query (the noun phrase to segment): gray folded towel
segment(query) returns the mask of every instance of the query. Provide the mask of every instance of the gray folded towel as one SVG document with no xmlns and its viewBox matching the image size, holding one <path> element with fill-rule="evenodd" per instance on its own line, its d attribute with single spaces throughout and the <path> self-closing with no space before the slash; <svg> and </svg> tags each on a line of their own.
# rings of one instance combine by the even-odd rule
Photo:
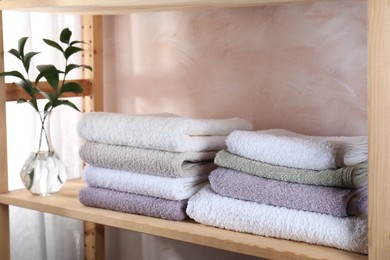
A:
<svg viewBox="0 0 390 260">
<path fill-rule="evenodd" d="M 150 174 L 167 177 L 185 177 L 208 174 L 217 167 L 213 162 L 216 152 L 184 152 L 180 153 L 149 149 L 136 148 L 134 147 L 105 144 L 94 142 L 86 142 L 80 149 L 79 153 L 81 158 L 88 163 L 94 166 L 130 171 L 140 173 Z"/>
<path fill-rule="evenodd" d="M 368 170 L 367 163 L 363 163 L 352 166 L 335 169 L 323 170 L 312 170 L 292 168 L 281 166 L 276 166 L 253 160 L 230 153 L 225 150 L 223 150 L 217 153 L 214 163 L 219 166 L 233 169 L 266 178 L 290 182 L 315 185 L 328 186 L 351 188 L 357 188 L 365 186 L 368 184 Z"/>
<path fill-rule="evenodd" d="M 367 215 L 367 204 L 368 199 L 367 192 L 367 187 L 361 188 L 356 190 L 343 188 L 330 187 L 300 184 L 293 183 L 268 179 L 225 168 L 218 168 L 211 173 L 209 178 L 213 191 L 223 196 L 264 204 L 302 210 L 332 215 L 340 217 Z"/>
<path fill-rule="evenodd" d="M 79 191 L 79 201 L 83 204 L 87 206 L 107 209 L 121 212 L 141 215 L 145 215 L 153 217 L 179 221 L 188 217 L 186 213 L 187 200 L 178 200 L 180 201 L 169 200 L 153 197 L 140 195 L 131 193 L 120 192 L 112 190 L 87 186 Z"/>
</svg>

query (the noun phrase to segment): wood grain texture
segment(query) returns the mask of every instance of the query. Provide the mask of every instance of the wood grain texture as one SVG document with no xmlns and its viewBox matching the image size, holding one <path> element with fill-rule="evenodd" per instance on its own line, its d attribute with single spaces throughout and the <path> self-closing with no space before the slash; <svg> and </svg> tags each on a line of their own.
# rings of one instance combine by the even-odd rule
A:
<svg viewBox="0 0 390 260">
<path fill-rule="evenodd" d="M 390 109 L 390 1 L 386 0 L 368 0 L 368 7 L 369 26 L 368 31 L 368 62 L 369 102 L 368 106 L 369 114 L 369 191 L 369 258 L 377 260 L 382 259 L 389 259 L 390 255 L 390 172 L 390 137 L 389 133 L 390 129 L 390 117 L 389 113 Z"/>
<path fill-rule="evenodd" d="M 82 40 L 88 44 L 82 57 L 82 63 L 90 65 L 93 67 L 93 71 L 83 70 L 83 78 L 86 78 L 90 80 L 91 91 L 89 96 L 85 96 L 83 100 L 83 112 L 103 111 L 103 58 L 102 53 L 103 49 L 102 42 L 102 17 L 83 15 L 81 18 Z M 103 260 L 105 257 L 104 246 L 104 225 L 97 224 L 92 222 L 84 222 L 84 241 L 85 249 L 84 260 Z"/>
<path fill-rule="evenodd" d="M 367 259 L 367 256 L 363 255 L 327 247 L 311 245 L 304 243 L 290 241 L 279 239 L 268 238 L 225 230 L 211 227 L 195 223 L 192 221 L 178 222 L 137 215 L 127 214 L 95 208 L 85 207 L 78 200 L 78 190 L 85 185 L 81 180 L 67 182 L 62 190 L 57 194 L 46 197 L 33 196 L 27 190 L 21 190 L 0 195 L 0 203 L 22 207 L 63 216 L 110 226 L 164 237 L 240 253 L 271 259 L 318 259 Z"/>
<path fill-rule="evenodd" d="M 90 222 L 84 222 L 84 259 L 87 260 L 103 260 L 105 259 L 104 248 L 104 225 L 102 225 Z"/>
<path fill-rule="evenodd" d="M 102 16 L 91 16 L 83 15 L 82 18 L 82 35 L 83 41 L 88 42 L 88 47 L 86 47 L 83 56 L 83 64 L 87 64 L 93 66 L 93 71 L 91 72 L 87 70 L 83 70 L 83 77 L 90 79 L 91 89 L 90 97 L 92 102 L 87 102 L 88 106 L 85 106 L 85 111 L 103 111 L 103 36 L 102 32 L 103 28 Z"/>
<path fill-rule="evenodd" d="M 5 108 L 6 96 L 6 91 L 5 86 L 4 79 L 2 76 L 0 79 L 0 193 L 8 193 L 8 181 L 7 158 L 7 151 L 6 128 L 6 112 Z M 0 205 L 0 226 L 1 230 L 0 235 L 0 259 L 5 260 L 10 259 L 10 242 L 9 219 L 9 209 L 8 205 Z M 2 13 L 0 10 L 0 71 L 4 71 L 4 60 L 3 37 Z"/>
<path fill-rule="evenodd" d="M 26 10 L 50 12 L 64 12 L 88 14 L 116 14 L 141 11 L 160 11 L 175 10 L 215 8 L 240 7 L 244 7 L 268 5 L 273 5 L 290 3 L 311 2 L 322 1 L 320 0 L 242 0 L 238 1 L 234 0 L 187 0 L 183 1 L 171 0 L 155 0 L 151 1 L 145 0 L 96 0 L 92 1 L 72 0 L 36 0 L 32 1 L 28 0 L 0 0 L 0 10 L 9 9 Z"/>
</svg>

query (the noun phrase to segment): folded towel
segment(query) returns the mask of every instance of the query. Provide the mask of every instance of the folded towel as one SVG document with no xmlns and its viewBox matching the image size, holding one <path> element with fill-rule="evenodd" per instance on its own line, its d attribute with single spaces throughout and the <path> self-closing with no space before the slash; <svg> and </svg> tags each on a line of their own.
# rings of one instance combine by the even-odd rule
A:
<svg viewBox="0 0 390 260">
<path fill-rule="evenodd" d="M 340 187 L 351 188 L 357 188 L 365 186 L 368 184 L 368 167 L 367 163 L 362 163 L 352 166 L 334 169 L 322 170 L 311 170 L 285 167 L 281 166 L 276 166 L 249 159 L 230 153 L 223 149 L 222 151 L 218 152 L 215 158 L 214 163 L 219 166 L 229 168 L 248 173 L 262 177 L 283 181 L 305 184 Z"/>
<path fill-rule="evenodd" d="M 261 131 L 234 131 L 226 138 L 227 150 L 232 153 L 251 159 L 275 165 L 306 169 L 321 170 L 352 165 L 366 161 L 368 158 L 368 142 L 366 136 L 346 137 L 318 137 L 301 135 L 282 129 L 272 129 Z"/>
<path fill-rule="evenodd" d="M 218 195 L 212 191 L 209 185 L 205 185 L 199 192 L 189 199 L 187 209 L 187 214 L 197 222 L 204 224 L 236 231 L 250 233 L 263 236 L 287 239 L 305 242 L 313 244 L 329 246 L 360 253 L 367 253 L 367 219 L 358 217 L 341 218 L 330 215 L 316 213 L 266 205 L 252 202 L 238 200 Z"/>
<path fill-rule="evenodd" d="M 84 169 L 83 174 L 83 178 L 88 185 L 90 186 L 109 189 L 124 192 L 132 193 L 149 196 L 162 198 L 170 200 L 182 200 L 187 199 L 197 192 L 199 189 L 207 183 L 207 175 L 197 176 L 182 178 L 173 178 L 156 176 L 119 170 L 96 167 L 88 165 Z"/>
<path fill-rule="evenodd" d="M 79 201 L 86 206 L 102 208 L 127 213 L 142 215 L 172 220 L 182 220 L 188 217 L 185 212 L 187 200 L 183 200 L 177 201 L 135 194 L 116 191 L 100 188 L 90 187 L 88 186 L 83 188 L 79 192 Z"/>
<path fill-rule="evenodd" d="M 94 142 L 86 142 L 80 149 L 79 153 L 81 158 L 88 163 L 95 166 L 124 170 L 140 173 L 144 173 L 168 177 L 183 177 L 194 176 L 204 174 L 208 174 L 217 167 L 213 163 L 216 152 L 185 152 L 181 153 L 138 148 L 127 146 L 122 146 L 105 144 Z"/>
<path fill-rule="evenodd" d="M 213 191 L 223 196 L 264 204 L 327 214 L 342 217 L 356 215 L 367 215 L 367 208 L 362 207 L 367 205 L 367 187 L 356 190 L 341 188 L 308 185 L 292 183 L 268 179 L 225 168 L 218 168 L 211 173 L 209 178 Z"/>
<path fill-rule="evenodd" d="M 194 119 L 182 117 L 178 117 L 142 115 L 129 115 L 114 113 L 96 112 L 94 113 L 86 113 L 79 122 L 77 128 L 79 135 L 86 140 L 110 144 L 131 146 L 145 148 L 177 152 L 194 151 L 216 151 L 226 147 L 225 140 L 227 135 L 234 130 L 251 130 L 252 126 L 250 122 L 239 118 L 225 119 Z"/>
</svg>

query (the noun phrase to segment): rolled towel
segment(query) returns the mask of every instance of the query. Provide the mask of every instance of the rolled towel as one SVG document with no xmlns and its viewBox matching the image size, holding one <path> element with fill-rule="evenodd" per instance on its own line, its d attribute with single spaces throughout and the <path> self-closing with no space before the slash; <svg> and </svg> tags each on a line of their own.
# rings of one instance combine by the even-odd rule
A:
<svg viewBox="0 0 390 260">
<path fill-rule="evenodd" d="M 212 189 L 219 195 L 258 203 L 314 212 L 333 215 L 339 217 L 367 215 L 367 187 L 356 190 L 341 188 L 319 186 L 299 184 L 273 180 L 260 177 L 225 168 L 218 168 L 211 173 L 209 177 Z"/>
<path fill-rule="evenodd" d="M 80 149 L 79 154 L 82 159 L 88 163 L 95 166 L 124 170 L 133 172 L 150 174 L 168 177 L 185 177 L 208 174 L 217 167 L 213 162 L 216 152 L 185 152 L 181 153 L 139 148 L 127 146 L 122 146 L 105 144 L 94 142 L 86 142 Z"/>
<path fill-rule="evenodd" d="M 320 170 L 313 170 L 293 168 L 281 166 L 276 166 L 258 161 L 253 160 L 230 153 L 223 149 L 222 151 L 218 152 L 215 158 L 214 163 L 219 166 L 233 169 L 247 173 L 270 179 L 304 184 L 339 187 L 352 188 L 357 188 L 365 186 L 368 184 L 368 167 L 367 163 L 361 163 L 356 165 L 334 169 Z"/>
<path fill-rule="evenodd" d="M 262 236 L 279 238 L 300 241 L 312 244 L 323 245 L 360 253 L 367 253 L 367 219 L 358 217 L 341 218 L 329 215 L 272 206 L 220 196 L 211 190 L 210 186 L 206 185 L 196 194 L 189 199 L 187 209 L 187 214 L 196 221 L 203 224 L 236 231 L 250 233 Z"/>
<path fill-rule="evenodd" d="M 177 201 L 135 194 L 122 192 L 106 189 L 86 186 L 79 191 L 79 201 L 86 206 L 106 209 L 121 212 L 148 216 L 178 221 L 187 218 L 186 210 L 187 200 L 181 200 Z"/>
<path fill-rule="evenodd" d="M 250 122 L 239 118 L 223 119 L 194 119 L 182 117 L 178 117 L 142 115 L 130 115 L 115 113 L 96 112 L 94 113 L 86 113 L 79 122 L 77 128 L 79 135 L 86 140 L 110 144 L 132 146 L 137 147 L 177 152 L 196 151 L 216 151 L 226 147 L 225 140 L 227 135 L 234 130 L 251 130 L 252 126 Z"/>
<path fill-rule="evenodd" d="M 124 192 L 161 198 L 169 200 L 182 200 L 187 199 L 197 192 L 199 189 L 207 183 L 207 175 L 197 176 L 182 178 L 175 178 L 163 177 L 151 175 L 97 167 L 87 165 L 84 169 L 82 177 L 89 186 L 109 189 Z"/>
<path fill-rule="evenodd" d="M 367 161 L 368 157 L 368 142 L 366 136 L 346 137 L 321 137 L 300 135 L 283 129 L 272 129 L 261 131 L 234 131 L 226 138 L 227 150 L 232 153 L 251 159 L 275 165 L 297 168 L 321 170 L 352 165 Z"/>
</svg>

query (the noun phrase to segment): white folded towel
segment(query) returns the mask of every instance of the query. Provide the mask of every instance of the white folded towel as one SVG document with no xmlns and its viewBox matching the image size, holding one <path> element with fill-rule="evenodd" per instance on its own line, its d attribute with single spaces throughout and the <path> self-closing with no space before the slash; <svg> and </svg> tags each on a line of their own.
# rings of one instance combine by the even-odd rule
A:
<svg viewBox="0 0 390 260">
<path fill-rule="evenodd" d="M 163 177 L 145 174 L 136 173 L 125 171 L 103 168 L 87 165 L 84 169 L 82 176 L 87 185 L 96 187 L 125 192 L 167 199 L 170 200 L 182 200 L 187 199 L 197 192 L 202 187 L 206 184 L 208 175 L 194 176 L 193 177 L 177 178 Z"/>
<path fill-rule="evenodd" d="M 282 129 L 271 129 L 262 131 L 234 131 L 226 138 L 227 150 L 232 153 L 254 160 L 276 165 L 297 168 L 317 170 L 322 170 L 334 168 L 354 165 L 368 160 L 368 141 L 367 136 L 345 137 L 333 137 L 307 136 L 298 134 Z"/>
<path fill-rule="evenodd" d="M 187 214 L 192 218 L 199 223 L 241 232 L 251 233 L 258 235 L 300 241 L 313 244 L 328 246 L 360 253 L 367 253 L 367 219 L 354 217 L 341 218 L 329 215 L 311 212 L 266 205 L 219 196 L 211 190 L 210 185 L 206 185 L 196 194 L 189 199 L 187 209 Z"/>
<path fill-rule="evenodd" d="M 225 140 L 227 135 L 235 130 L 251 130 L 252 126 L 250 122 L 239 118 L 223 119 L 194 119 L 174 116 L 138 115 L 130 115 L 114 113 L 97 112 L 93 113 L 86 113 L 79 122 L 77 129 L 80 136 L 85 140 L 117 145 L 123 145 L 176 152 L 197 151 L 214 151 L 222 149 L 226 147 Z"/>
</svg>

